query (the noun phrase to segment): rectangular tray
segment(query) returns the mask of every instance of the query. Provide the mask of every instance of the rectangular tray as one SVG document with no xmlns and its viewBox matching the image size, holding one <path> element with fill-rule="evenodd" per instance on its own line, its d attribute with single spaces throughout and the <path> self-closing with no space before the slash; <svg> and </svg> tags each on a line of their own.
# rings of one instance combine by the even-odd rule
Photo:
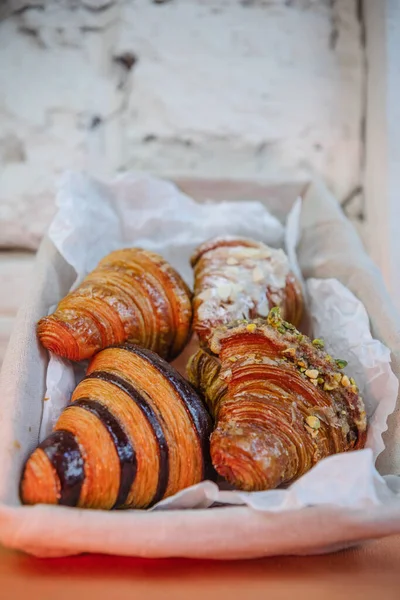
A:
<svg viewBox="0 0 400 600">
<path fill-rule="evenodd" d="M 395 507 L 383 513 L 376 508 L 358 511 L 329 506 L 308 508 L 279 514 L 261 512 L 242 506 L 163 512 L 150 512 L 133 510 L 109 512 L 48 506 L 21 507 L 18 498 L 18 480 L 24 459 L 37 443 L 45 386 L 47 355 L 36 340 L 35 325 L 38 319 L 67 292 L 75 277 L 73 270 L 63 259 L 49 239 L 45 237 L 39 250 L 35 266 L 34 286 L 27 301 L 19 312 L 0 376 L 0 543 L 41 556 L 56 556 L 88 552 L 159 557 L 175 556 L 221 558 L 238 558 L 264 556 L 276 554 L 308 554 L 325 552 L 349 546 L 364 540 L 400 531 L 400 509 Z M 392 350 L 393 370 L 398 377 L 400 361 L 400 320 L 385 289 L 380 273 L 365 253 L 356 233 L 322 182 L 313 182 L 306 190 L 301 185 L 272 188 L 249 182 L 218 182 L 186 180 L 180 182 L 181 188 L 201 202 L 209 198 L 220 200 L 259 199 L 282 221 L 290 209 L 298 193 L 304 191 L 298 255 L 304 277 L 336 277 L 362 300 L 370 316 L 373 335 Z M 386 438 L 386 449 L 379 459 L 381 473 L 400 472 L 399 431 L 399 410 L 397 405 Z"/>
</svg>

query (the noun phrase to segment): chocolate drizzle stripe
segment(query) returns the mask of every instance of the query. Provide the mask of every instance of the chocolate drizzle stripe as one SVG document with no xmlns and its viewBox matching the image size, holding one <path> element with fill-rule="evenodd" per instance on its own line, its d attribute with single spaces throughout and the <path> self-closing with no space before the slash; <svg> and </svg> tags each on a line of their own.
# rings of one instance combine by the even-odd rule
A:
<svg viewBox="0 0 400 600">
<path fill-rule="evenodd" d="M 188 414 L 202 450 L 203 464 L 203 478 L 208 473 L 210 461 L 209 456 L 209 439 L 212 429 L 211 419 L 202 401 L 193 388 L 178 372 L 178 371 L 155 353 L 149 350 L 130 343 L 126 343 L 120 346 L 111 346 L 115 348 L 133 353 L 149 363 L 160 372 L 162 376 L 168 380 L 176 391 L 181 400 Z"/>
<path fill-rule="evenodd" d="M 69 408 L 78 407 L 86 410 L 96 416 L 107 430 L 115 446 L 119 458 L 120 466 L 120 485 L 116 501 L 113 508 L 117 508 L 125 504 L 129 493 L 136 476 L 137 470 L 137 459 L 135 450 L 128 436 L 115 416 L 106 407 L 96 400 L 89 398 L 80 398 L 73 402 Z"/>
<path fill-rule="evenodd" d="M 88 379 L 98 379 L 110 383 L 126 393 L 139 408 L 146 419 L 152 430 L 157 443 L 159 454 L 159 470 L 157 487 L 153 498 L 150 504 L 155 504 L 163 498 L 167 488 L 169 477 L 169 453 L 167 441 L 161 424 L 156 414 L 145 398 L 139 391 L 121 377 L 105 371 L 95 371 L 86 377 Z"/>
<path fill-rule="evenodd" d="M 57 504 L 69 506 L 76 506 L 79 500 L 81 489 L 85 478 L 84 467 L 84 463 L 78 443 L 72 433 L 64 430 L 57 430 L 42 442 L 39 446 L 45 453 L 56 472 L 60 482 L 60 496 Z"/>
</svg>

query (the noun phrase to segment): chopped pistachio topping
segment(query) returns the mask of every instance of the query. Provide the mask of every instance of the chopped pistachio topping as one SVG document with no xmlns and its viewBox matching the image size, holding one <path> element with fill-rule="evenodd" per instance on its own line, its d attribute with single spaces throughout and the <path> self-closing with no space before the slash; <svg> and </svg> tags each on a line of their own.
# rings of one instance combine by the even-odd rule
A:
<svg viewBox="0 0 400 600">
<path fill-rule="evenodd" d="M 315 369 L 308 369 L 305 371 L 305 375 L 311 379 L 317 379 L 319 375 L 319 371 Z"/>
<path fill-rule="evenodd" d="M 271 309 L 268 314 L 267 319 L 268 324 L 276 328 L 280 333 L 285 334 L 288 329 L 298 334 L 297 330 L 296 330 L 295 326 L 290 323 L 283 320 L 281 314 L 280 307 L 275 306 Z"/>
<path fill-rule="evenodd" d="M 312 428 L 307 425 L 305 425 L 305 428 L 309 434 L 310 434 L 312 438 L 316 438 L 318 435 L 318 430 Z"/>
<path fill-rule="evenodd" d="M 344 368 L 348 365 L 348 362 L 346 360 L 340 359 L 335 359 L 336 364 L 339 369 L 343 369 Z"/>
<path fill-rule="evenodd" d="M 321 425 L 319 418 L 315 416 L 309 415 L 311 416 L 306 417 L 306 421 L 307 425 L 313 429 L 319 429 Z"/>
<path fill-rule="evenodd" d="M 324 391 L 330 392 L 338 388 L 339 384 L 355 393 L 359 393 L 355 380 L 339 372 L 330 372 L 333 366 L 340 370 L 346 367 L 348 363 L 343 359 L 334 359 L 329 354 L 325 354 L 325 361 L 330 364 L 326 373 L 322 366 L 322 372 L 313 367 L 311 358 L 310 360 L 311 364 L 303 357 L 296 361 L 296 356 L 300 349 L 295 347 L 289 347 L 281 351 L 282 355 L 286 358 L 291 358 L 300 372 L 305 374 L 316 387 L 320 385 Z M 279 307 L 273 307 L 269 312 L 267 319 L 268 324 L 284 335 L 293 332 L 298 342 L 309 341 L 307 337 L 302 334 L 291 324 L 283 320 L 281 316 L 281 311 Z M 311 342 L 314 347 L 320 350 L 324 350 L 325 344 L 323 338 L 316 338 Z M 253 324 L 250 324 L 246 326 L 249 331 L 253 331 Z"/>
<path fill-rule="evenodd" d="M 334 381 L 330 382 L 325 382 L 324 386 L 324 390 L 327 391 L 331 391 L 337 388 L 338 386 L 338 382 Z"/>
<path fill-rule="evenodd" d="M 269 312 L 267 319 L 268 323 L 273 326 L 281 323 L 281 319 L 280 308 L 278 307 L 273 307 Z"/>
<path fill-rule="evenodd" d="M 350 382 L 350 381 L 347 375 L 343 375 L 342 379 L 341 380 L 341 384 L 345 387 L 349 387 L 351 385 Z"/>
<path fill-rule="evenodd" d="M 282 354 L 292 356 L 294 357 L 296 354 L 296 349 L 294 347 L 290 347 L 282 351 Z"/>
<path fill-rule="evenodd" d="M 320 338 L 317 338 L 312 341 L 312 343 L 313 345 L 318 348 L 323 349 L 325 345 L 324 340 Z"/>
</svg>

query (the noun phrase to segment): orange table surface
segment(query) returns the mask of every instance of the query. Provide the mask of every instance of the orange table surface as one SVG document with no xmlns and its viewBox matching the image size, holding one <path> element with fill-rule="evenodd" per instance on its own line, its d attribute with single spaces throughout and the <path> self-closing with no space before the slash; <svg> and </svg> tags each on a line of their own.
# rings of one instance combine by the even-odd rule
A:
<svg viewBox="0 0 400 600">
<path fill-rule="evenodd" d="M 277 557 L 245 561 L 225 561 L 221 562 L 178 559 L 151 560 L 147 559 L 93 555 L 54 559 L 39 559 L 0 548 L 0 598 L 6 600 L 22 599 L 37 600 L 77 600 L 81 598 L 100 600 L 113 600 L 133 598 L 148 600 L 159 598 L 166 600 L 204 600 L 241 598 L 254 600 L 265 598 L 272 600 L 288 599 L 303 600 L 328 600 L 345 597 L 350 600 L 400 600 L 400 536 L 393 536 L 385 539 L 368 543 L 358 548 L 324 556 L 304 557 Z"/>
</svg>

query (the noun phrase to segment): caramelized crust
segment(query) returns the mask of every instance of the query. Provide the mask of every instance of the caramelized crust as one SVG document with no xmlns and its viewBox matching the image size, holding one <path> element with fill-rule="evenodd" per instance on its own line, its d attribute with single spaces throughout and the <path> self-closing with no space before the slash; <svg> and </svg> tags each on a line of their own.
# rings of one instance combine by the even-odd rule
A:
<svg viewBox="0 0 400 600">
<path fill-rule="evenodd" d="M 151 351 L 130 344 L 101 351 L 91 361 L 86 376 L 77 386 L 72 396 L 72 402 L 62 413 L 56 425 L 55 431 L 29 458 L 23 471 L 21 483 L 21 498 L 24 503 L 49 502 L 91 508 L 145 508 L 203 479 L 209 466 L 209 438 L 211 431 L 210 418 L 202 402 L 193 389 L 172 366 Z"/>
<path fill-rule="evenodd" d="M 177 356 L 186 344 L 190 331 L 192 313 L 190 291 L 178 273 L 160 256 L 154 253 L 137 248 L 115 251 L 103 259 L 95 270 L 89 274 L 79 286 L 62 300 L 53 314 L 40 320 L 37 327 L 38 336 L 44 347 L 61 356 L 74 360 L 88 359 L 101 349 L 114 344 L 121 344 L 127 341 L 139 344 L 154 351 L 167 360 L 171 360 Z"/>
<path fill-rule="evenodd" d="M 217 329 L 209 342 L 212 354 L 201 349 L 190 359 L 188 366 L 189 380 L 204 396 L 217 424 L 211 438 L 211 458 L 216 471 L 236 487 L 249 491 L 270 489 L 298 478 L 321 459 L 332 454 L 362 448 L 365 443 L 367 426 L 364 405 L 354 381 L 340 371 L 344 361 L 336 361 L 323 351 L 321 339 L 312 342 L 279 316 L 279 308 L 273 308 L 266 320 L 244 321 Z"/>
<path fill-rule="evenodd" d="M 259 317 L 266 317 L 270 308 L 276 306 L 280 307 L 285 318 L 298 325 L 302 317 L 303 305 L 302 295 L 298 282 L 290 271 L 288 260 L 283 251 L 270 248 L 262 243 L 246 239 L 245 238 L 216 238 L 202 244 L 192 256 L 191 263 L 194 268 L 194 277 L 195 281 L 193 306 L 194 316 L 194 328 L 203 347 L 207 347 L 213 331 L 218 325 L 225 325 L 240 318 L 251 319 Z"/>
</svg>

